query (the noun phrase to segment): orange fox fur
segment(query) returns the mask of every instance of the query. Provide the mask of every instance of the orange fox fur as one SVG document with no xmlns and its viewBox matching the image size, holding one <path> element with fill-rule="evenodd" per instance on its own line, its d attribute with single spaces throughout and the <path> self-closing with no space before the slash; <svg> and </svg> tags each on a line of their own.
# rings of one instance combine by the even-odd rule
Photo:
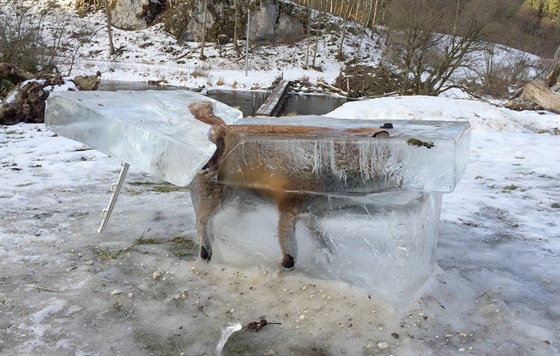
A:
<svg viewBox="0 0 560 356">
<path fill-rule="evenodd" d="M 293 136 L 314 134 L 327 132 L 344 134 L 373 136 L 386 131 L 376 128 L 364 128 L 335 131 L 329 128 L 308 126 L 272 125 L 226 125 L 222 119 L 214 115 L 211 103 L 207 102 L 190 104 L 189 109 L 196 119 L 212 126 L 208 137 L 217 147 L 215 154 L 207 164 L 204 170 L 198 173 L 191 184 L 191 194 L 196 215 L 197 225 L 197 231 L 200 247 L 200 255 L 203 259 L 210 260 L 212 255 L 210 243 L 206 229 L 206 223 L 217 210 L 224 199 L 226 191 L 224 185 L 216 182 L 218 171 L 222 164 L 228 164 L 223 160 L 227 155 L 239 142 L 239 134 L 246 133 L 289 135 Z M 232 170 L 224 169 L 220 170 L 220 174 L 227 174 L 227 182 L 253 182 L 260 186 L 265 186 L 270 189 L 260 191 L 261 195 L 276 204 L 279 214 L 279 221 L 277 227 L 279 243 L 283 256 L 282 265 L 286 268 L 292 268 L 295 263 L 295 226 L 298 214 L 303 203 L 308 199 L 306 194 L 293 193 L 286 190 L 309 191 L 316 191 L 321 185 L 315 174 L 311 172 L 290 176 L 274 174 L 270 169 L 268 163 L 257 160 L 247 165 L 245 170 L 237 175 Z"/>
</svg>

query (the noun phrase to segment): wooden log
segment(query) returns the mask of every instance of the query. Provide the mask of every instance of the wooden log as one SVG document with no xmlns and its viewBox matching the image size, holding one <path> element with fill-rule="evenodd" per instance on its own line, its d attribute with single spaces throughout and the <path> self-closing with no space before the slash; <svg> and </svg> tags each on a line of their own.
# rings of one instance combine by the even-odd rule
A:
<svg viewBox="0 0 560 356">
<path fill-rule="evenodd" d="M 534 102 L 525 98 L 521 96 L 509 100 L 505 105 L 506 108 L 517 111 L 532 110 L 540 110 L 544 109 Z"/>
<path fill-rule="evenodd" d="M 276 116 L 279 112 L 281 108 L 284 103 L 288 89 L 289 89 L 290 81 L 286 80 L 281 80 L 266 100 L 257 111 L 254 116 Z"/>
<path fill-rule="evenodd" d="M 31 79 L 35 77 L 33 74 L 26 71 L 14 65 L 7 63 L 0 63 L 0 79 L 8 79 L 12 77 L 19 80 L 17 82 Z"/>
<path fill-rule="evenodd" d="M 549 111 L 554 112 L 560 114 L 560 93 L 553 92 L 548 86 L 546 82 L 542 80 L 536 80 L 529 83 L 524 86 L 523 95 L 528 99 L 535 102 L 540 106 Z"/>
</svg>

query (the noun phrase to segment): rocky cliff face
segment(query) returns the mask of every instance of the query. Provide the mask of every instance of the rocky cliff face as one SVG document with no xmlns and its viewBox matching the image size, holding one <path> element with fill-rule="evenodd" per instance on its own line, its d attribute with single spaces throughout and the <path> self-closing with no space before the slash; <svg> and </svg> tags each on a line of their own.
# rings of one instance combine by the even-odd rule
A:
<svg viewBox="0 0 560 356">
<path fill-rule="evenodd" d="M 297 8 L 293 5 L 274 0 L 261 0 L 259 6 L 251 17 L 251 25 L 249 31 L 249 35 L 252 40 L 259 42 L 288 42 L 301 39 L 305 34 L 305 21 L 307 21 L 307 12 Z"/>
<path fill-rule="evenodd" d="M 277 0 L 261 0 L 248 3 L 241 0 L 237 12 L 234 8 L 234 0 L 208 0 L 208 9 L 206 20 L 206 40 L 212 42 L 218 42 L 222 43 L 234 37 L 235 18 L 238 17 L 238 38 L 241 39 L 246 37 L 247 15 L 249 9 L 251 14 L 249 34 L 251 41 L 260 42 L 289 42 L 301 39 L 305 36 L 305 29 L 308 16 L 307 10 L 299 8 L 294 5 Z M 180 3 L 173 9 L 168 8 L 162 15 L 164 19 L 165 30 L 174 35 L 177 39 L 185 41 L 200 41 L 203 35 L 204 9 L 202 0 L 187 0 Z M 148 0 L 135 0 L 139 1 L 150 1 Z"/>
<path fill-rule="evenodd" d="M 206 15 L 206 40 L 212 42 L 224 42 L 234 37 L 235 18 L 238 17 L 238 38 L 242 39 L 246 37 L 247 15 L 249 9 L 251 13 L 249 34 L 251 41 L 276 43 L 296 41 L 304 37 L 308 14 L 307 10 L 299 8 L 292 4 L 277 0 L 261 0 L 248 2 L 239 0 L 237 12 L 234 8 L 234 0 L 207 0 L 208 11 Z M 180 40 L 187 41 L 201 41 L 203 33 L 204 13 L 204 0 L 187 0 L 178 2 L 171 8 L 171 1 L 161 0 L 114 0 L 112 4 L 112 25 L 118 28 L 128 30 L 137 30 L 145 28 L 153 21 L 162 18 L 164 22 L 166 30 Z"/>
<path fill-rule="evenodd" d="M 151 0 L 117 0 L 111 2 L 112 25 L 118 28 L 126 30 L 137 30 L 145 28 L 162 12 L 166 3 L 165 1 Z"/>
</svg>

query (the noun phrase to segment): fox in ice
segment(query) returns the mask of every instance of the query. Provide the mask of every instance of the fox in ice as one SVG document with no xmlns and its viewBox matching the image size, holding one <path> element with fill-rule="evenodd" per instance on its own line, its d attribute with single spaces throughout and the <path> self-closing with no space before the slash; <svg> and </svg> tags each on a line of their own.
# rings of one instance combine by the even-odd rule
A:
<svg viewBox="0 0 560 356">
<path fill-rule="evenodd" d="M 296 250 L 295 237 L 295 228 L 299 213 L 304 205 L 309 199 L 309 194 L 299 193 L 305 191 L 321 191 L 321 186 L 328 184 L 313 172 L 299 172 L 295 174 L 280 174 L 271 170 L 271 162 L 265 162 L 256 155 L 254 160 L 245 164 L 242 171 L 227 168 L 228 162 L 227 157 L 240 141 L 240 134 L 256 134 L 302 136 L 316 134 L 334 130 L 328 128 L 311 126 L 271 125 L 228 125 L 220 118 L 215 116 L 210 102 L 200 102 L 189 105 L 190 111 L 196 119 L 210 125 L 209 139 L 216 145 L 217 149 L 213 156 L 203 169 L 196 175 L 191 184 L 191 195 L 196 214 L 197 232 L 200 248 L 201 259 L 210 260 L 212 256 L 212 251 L 207 229 L 207 223 L 220 207 L 226 196 L 228 187 L 216 181 L 219 173 L 222 181 L 257 186 L 263 186 L 268 188 L 258 190 L 259 194 L 276 205 L 278 210 L 279 220 L 277 226 L 277 233 L 282 255 L 282 267 L 291 268 L 295 265 Z M 377 128 L 360 128 L 343 130 L 343 134 L 373 137 L 388 135 L 387 131 Z"/>
</svg>

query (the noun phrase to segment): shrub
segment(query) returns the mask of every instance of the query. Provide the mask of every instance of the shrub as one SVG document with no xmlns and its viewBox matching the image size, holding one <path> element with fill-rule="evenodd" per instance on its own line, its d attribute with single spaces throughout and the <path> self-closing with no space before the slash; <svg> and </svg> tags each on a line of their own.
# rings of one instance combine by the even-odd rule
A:
<svg viewBox="0 0 560 356">
<path fill-rule="evenodd" d="M 191 76 L 195 78 L 203 77 L 207 77 L 210 68 L 206 65 L 202 65 L 204 66 L 195 66 L 195 67 L 191 73 Z"/>
<path fill-rule="evenodd" d="M 67 29 L 75 26 L 70 26 L 71 19 L 64 18 L 60 15 L 53 15 L 45 11 L 37 13 L 28 8 L 17 5 L 16 1 L 10 1 L 11 6 L 2 7 L 0 11 L 0 62 L 9 63 L 32 73 L 43 72 L 62 72 L 66 75 L 70 75 L 78 49 L 93 36 L 96 32 L 87 27 L 79 26 L 80 32 L 69 33 Z M 45 21 L 48 17 L 49 21 Z"/>
</svg>

